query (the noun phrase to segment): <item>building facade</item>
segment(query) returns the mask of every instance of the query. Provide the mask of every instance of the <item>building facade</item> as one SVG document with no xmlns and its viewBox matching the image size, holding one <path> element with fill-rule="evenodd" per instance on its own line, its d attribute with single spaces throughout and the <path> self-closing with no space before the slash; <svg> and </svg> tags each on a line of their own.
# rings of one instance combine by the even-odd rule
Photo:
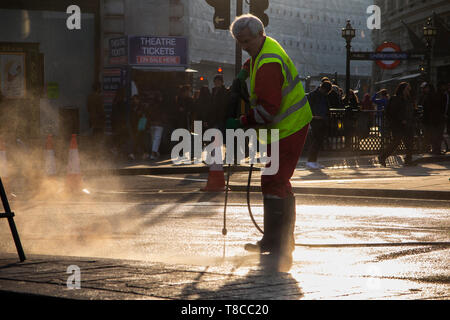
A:
<svg viewBox="0 0 450 320">
<path fill-rule="evenodd" d="M 330 1 L 318 0 L 270 0 L 267 12 L 270 21 L 266 29 L 267 34 L 278 40 L 293 59 L 302 77 L 318 77 L 328 73 L 332 77 L 336 72 L 341 79 L 345 75 L 345 42 L 341 36 L 341 28 L 345 27 L 348 18 L 357 30 L 357 35 L 352 44 L 355 50 L 363 51 L 372 49 L 371 31 L 367 27 L 367 7 L 371 4 L 369 0 L 336 0 Z M 104 4 L 103 20 L 104 32 L 104 45 L 107 46 L 109 38 L 125 34 L 132 35 L 164 35 L 183 36 L 188 38 L 190 66 L 208 79 L 212 79 L 220 66 L 223 70 L 226 83 L 230 84 L 234 76 L 235 54 L 235 43 L 228 30 L 215 30 L 213 22 L 214 9 L 203 0 L 103 0 Z M 370 62 L 353 62 L 351 71 L 354 76 L 369 77 L 372 71 Z M 231 21 L 236 15 L 236 1 L 231 0 Z M 244 0 L 243 13 L 249 12 L 249 7 Z M 243 60 L 249 57 L 244 52 Z"/>
<path fill-rule="evenodd" d="M 76 2 L 81 6 L 80 19 L 81 30 L 70 30 L 67 26 L 67 20 L 70 15 L 65 11 L 74 2 L 43 0 L 39 1 L 27 0 L 19 1 L 5 0 L 0 2 L 0 60 L 3 65 L 18 65 L 21 72 L 16 72 L 14 83 L 8 81 L 8 77 L 0 76 L 1 90 L 5 98 L 4 105 L 9 116 L 9 123 L 20 138 L 33 137 L 48 133 L 59 134 L 59 121 L 67 122 L 72 119 L 75 123 L 70 130 L 81 131 L 88 129 L 87 112 L 84 101 L 100 71 L 99 52 L 99 2 L 84 0 Z M 21 79 L 22 85 L 16 79 Z"/>
<path fill-rule="evenodd" d="M 371 50 L 372 46 L 371 33 L 366 22 L 368 15 L 366 11 L 371 1 L 365 0 L 336 0 L 330 1 L 318 0 L 269 0 L 269 8 L 265 11 L 269 18 L 269 23 L 266 29 L 266 33 L 277 40 L 284 48 L 293 60 L 302 78 L 309 76 L 318 79 L 326 74 L 333 78 L 336 72 L 340 79 L 344 79 L 346 58 L 345 40 L 341 36 L 341 30 L 346 24 L 348 18 L 357 30 L 357 34 L 352 43 L 353 49 L 361 51 Z M 234 41 L 228 31 L 214 29 L 213 20 L 213 9 L 203 0 L 189 0 L 184 3 L 189 5 L 184 18 L 185 25 L 190 41 L 190 54 L 192 66 L 210 78 L 218 66 L 222 66 L 225 71 L 225 77 L 229 80 L 234 76 L 235 52 L 235 46 Z M 368 78 L 371 74 L 371 64 L 367 62 L 353 62 L 351 68 L 351 72 L 355 77 Z M 231 21 L 236 16 L 235 1 L 231 1 Z M 244 0 L 244 13 L 249 12 L 249 8 Z M 243 59 L 249 58 L 244 52 Z"/>
<path fill-rule="evenodd" d="M 104 68 L 108 66 L 109 43 L 110 39 L 126 36 L 179 36 L 188 39 L 188 67 L 197 70 L 197 76 L 204 76 L 212 87 L 212 79 L 220 66 L 223 70 L 226 85 L 231 85 L 235 71 L 235 43 L 228 30 L 215 30 L 213 23 L 213 9 L 203 0 L 20 0 L 2 0 L 0 4 L 0 38 L 2 53 L 21 52 L 26 56 L 26 94 L 15 100 L 22 106 L 32 106 L 32 110 L 21 110 L 24 116 L 33 115 L 33 135 L 59 132 L 59 119 L 62 108 L 77 109 L 77 131 L 82 134 L 88 132 L 89 126 L 86 98 L 94 81 L 103 81 Z M 354 50 L 371 50 L 371 31 L 366 26 L 368 0 L 270 0 L 267 12 L 270 20 L 265 32 L 281 43 L 293 60 L 302 78 L 311 77 L 316 80 L 325 75 L 338 78 L 342 86 L 345 73 L 345 42 L 340 33 L 349 18 L 357 31 L 357 36 L 352 43 Z M 81 29 L 69 30 L 66 26 L 66 21 L 70 15 L 66 11 L 72 4 L 81 8 Z M 355 79 L 369 79 L 372 71 L 369 62 L 352 62 L 351 72 Z M 236 16 L 236 1 L 231 0 L 231 21 Z M 250 10 L 244 0 L 244 14 Z M 243 62 L 249 57 L 243 52 Z"/>
<path fill-rule="evenodd" d="M 427 71 L 427 57 L 423 60 L 407 60 L 403 61 L 394 69 L 390 70 L 382 69 L 374 64 L 373 71 L 374 82 L 377 88 L 386 87 L 393 87 L 400 81 L 404 80 L 411 81 L 416 85 L 429 79 L 428 72 L 431 72 L 430 76 L 432 83 L 436 84 L 439 81 L 450 81 L 450 49 L 448 45 L 450 42 L 450 5 L 449 1 L 443 0 L 431 0 L 427 1 L 415 0 L 379 0 L 374 2 L 381 8 L 382 19 L 381 20 L 381 29 L 373 31 L 373 44 L 375 48 L 386 41 L 395 43 L 404 51 L 420 52 L 422 50 L 427 54 L 426 42 L 423 35 L 423 28 L 427 23 L 428 18 L 432 18 L 432 22 L 433 26 L 438 27 L 438 34 L 432 43 L 431 52 L 431 69 Z"/>
</svg>

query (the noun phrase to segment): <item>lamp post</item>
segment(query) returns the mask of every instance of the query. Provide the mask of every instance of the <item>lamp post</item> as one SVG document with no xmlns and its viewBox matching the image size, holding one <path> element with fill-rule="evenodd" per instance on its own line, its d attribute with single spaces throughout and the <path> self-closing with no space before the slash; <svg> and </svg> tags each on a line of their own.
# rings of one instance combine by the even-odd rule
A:
<svg viewBox="0 0 450 320">
<path fill-rule="evenodd" d="M 236 40 L 235 49 L 235 76 L 237 76 L 241 70 L 242 66 L 242 49 L 237 42 Z M 237 0 L 236 5 L 236 17 L 237 17 L 243 14 L 243 0 Z"/>
<path fill-rule="evenodd" d="M 427 25 L 423 27 L 423 34 L 426 41 L 427 51 L 427 71 L 426 69 L 428 82 L 431 83 L 431 65 L 432 47 L 432 43 L 437 34 L 437 30 L 436 28 L 432 26 L 432 20 L 430 16 L 427 21 Z"/>
<path fill-rule="evenodd" d="M 346 97 L 348 103 L 349 92 L 350 88 L 350 56 L 351 42 L 354 37 L 355 37 L 356 31 L 351 25 L 350 20 L 347 20 L 347 24 L 345 28 L 342 28 L 342 36 L 346 41 L 346 50 L 347 48 L 346 55 Z"/>
</svg>

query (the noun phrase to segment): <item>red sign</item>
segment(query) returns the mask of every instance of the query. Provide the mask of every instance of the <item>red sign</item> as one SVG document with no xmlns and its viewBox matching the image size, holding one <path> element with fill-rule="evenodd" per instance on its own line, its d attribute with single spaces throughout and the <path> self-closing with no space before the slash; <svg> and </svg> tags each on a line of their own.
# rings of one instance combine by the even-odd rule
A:
<svg viewBox="0 0 450 320">
<path fill-rule="evenodd" d="M 179 56 L 137 56 L 136 59 L 137 64 L 171 64 L 175 65 L 180 64 L 181 60 Z"/>
<path fill-rule="evenodd" d="M 396 44 L 391 42 L 384 42 L 383 44 L 379 46 L 376 50 L 378 52 L 401 52 L 401 51 L 400 47 Z M 393 69 L 397 67 L 400 63 L 400 60 L 377 60 L 376 62 L 381 68 L 386 69 Z"/>
</svg>

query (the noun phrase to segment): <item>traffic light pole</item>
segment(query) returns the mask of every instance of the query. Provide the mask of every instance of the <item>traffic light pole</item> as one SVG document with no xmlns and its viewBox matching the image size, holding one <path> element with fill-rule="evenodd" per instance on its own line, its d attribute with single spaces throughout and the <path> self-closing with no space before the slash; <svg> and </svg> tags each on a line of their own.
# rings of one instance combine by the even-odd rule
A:
<svg viewBox="0 0 450 320">
<path fill-rule="evenodd" d="M 241 69 L 242 65 L 242 49 L 241 49 L 236 40 L 235 59 L 235 75 L 237 76 Z M 237 17 L 243 14 L 243 0 L 236 0 L 236 17 Z"/>
</svg>

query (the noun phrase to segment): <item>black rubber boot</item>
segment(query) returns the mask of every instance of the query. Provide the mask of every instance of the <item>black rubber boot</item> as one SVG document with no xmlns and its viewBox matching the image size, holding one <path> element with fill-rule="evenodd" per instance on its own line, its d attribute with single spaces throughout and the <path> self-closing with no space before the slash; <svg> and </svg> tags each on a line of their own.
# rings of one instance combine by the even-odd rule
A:
<svg viewBox="0 0 450 320">
<path fill-rule="evenodd" d="M 296 197 L 292 196 L 284 199 L 283 219 L 281 231 L 280 253 L 285 254 L 283 253 L 291 254 L 295 249 L 295 239 L 294 235 L 296 219 L 296 211 L 295 198 Z"/>
<path fill-rule="evenodd" d="M 293 232 L 295 227 L 295 196 L 282 199 L 264 199 L 264 234 L 262 239 L 255 244 L 245 244 L 245 250 L 253 252 L 278 254 L 288 252 L 290 255 L 295 248 Z"/>
</svg>

